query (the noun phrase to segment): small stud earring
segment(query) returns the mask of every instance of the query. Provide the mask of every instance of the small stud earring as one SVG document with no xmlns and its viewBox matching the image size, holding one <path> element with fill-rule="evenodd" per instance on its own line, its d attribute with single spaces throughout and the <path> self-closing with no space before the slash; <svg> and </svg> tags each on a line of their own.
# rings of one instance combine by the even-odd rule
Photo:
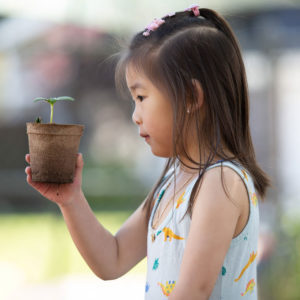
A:
<svg viewBox="0 0 300 300">
<path fill-rule="evenodd" d="M 187 113 L 189 114 L 190 113 L 190 109 L 187 109 Z"/>
</svg>

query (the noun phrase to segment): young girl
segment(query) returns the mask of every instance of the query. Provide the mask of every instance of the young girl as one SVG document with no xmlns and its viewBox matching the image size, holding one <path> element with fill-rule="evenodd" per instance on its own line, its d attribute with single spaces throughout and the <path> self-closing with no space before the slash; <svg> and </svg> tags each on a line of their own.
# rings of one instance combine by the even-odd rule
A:
<svg viewBox="0 0 300 300">
<path fill-rule="evenodd" d="M 116 69 L 116 82 L 118 87 L 128 87 L 135 105 L 132 118 L 154 155 L 167 158 L 166 166 L 154 187 L 145 200 L 114 236 L 103 227 L 94 216 L 81 189 L 83 163 L 82 155 L 78 154 L 76 175 L 73 183 L 60 185 L 32 182 L 30 167 L 26 167 L 27 181 L 44 196 L 58 204 L 74 241 L 84 259 L 97 276 L 104 280 L 116 279 L 126 273 L 146 256 L 148 265 L 145 293 L 145 299 L 157 300 L 162 299 L 178 300 L 183 299 L 257 299 L 257 282 L 256 277 L 257 245 L 259 226 L 258 197 L 263 198 L 270 180 L 257 164 L 249 130 L 249 108 L 246 75 L 238 43 L 228 23 L 214 11 L 194 5 L 181 12 L 171 13 L 160 19 L 156 19 L 132 39 L 130 46 L 121 56 Z M 30 162 L 28 154 L 25 159 Z"/>
</svg>

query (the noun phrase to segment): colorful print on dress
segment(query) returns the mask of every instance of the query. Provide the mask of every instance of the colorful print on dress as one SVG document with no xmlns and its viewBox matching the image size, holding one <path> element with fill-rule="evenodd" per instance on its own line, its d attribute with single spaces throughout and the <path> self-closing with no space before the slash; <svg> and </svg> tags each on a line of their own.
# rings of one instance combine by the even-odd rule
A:
<svg viewBox="0 0 300 300">
<path fill-rule="evenodd" d="M 148 282 L 146 282 L 145 289 L 146 294 L 149 290 L 150 286 Z"/>
<path fill-rule="evenodd" d="M 185 196 L 185 190 L 178 199 L 177 202 L 176 209 L 178 209 L 181 204 L 185 201 L 184 194 Z"/>
<path fill-rule="evenodd" d="M 243 168 L 241 171 L 246 180 L 248 181 L 248 177 L 246 172 Z"/>
<path fill-rule="evenodd" d="M 156 258 L 154 262 L 153 267 L 152 269 L 155 270 L 158 268 L 159 264 L 159 258 Z"/>
<path fill-rule="evenodd" d="M 156 239 L 156 237 L 163 231 L 160 230 L 156 233 L 152 233 L 151 236 L 152 244 Z"/>
<path fill-rule="evenodd" d="M 242 270 L 239 276 L 235 279 L 234 280 L 236 283 L 241 278 L 246 270 L 254 261 L 257 255 L 257 251 L 255 254 L 254 252 L 254 250 L 250 255 L 250 257 L 247 263 L 243 269 Z"/>
<path fill-rule="evenodd" d="M 252 204 L 256 207 L 258 202 L 257 196 L 255 192 L 251 194 L 251 200 Z"/>
<path fill-rule="evenodd" d="M 173 282 L 169 281 L 170 282 L 166 281 L 166 285 L 161 284 L 163 283 L 158 282 L 158 284 L 161 288 L 164 295 L 166 296 L 170 296 L 171 293 L 175 286 L 176 281 L 171 281 Z"/>
<path fill-rule="evenodd" d="M 153 234 L 152 232 L 151 237 L 152 242 L 154 242 L 156 238 L 156 236 L 154 232 Z"/>
<path fill-rule="evenodd" d="M 251 293 L 252 293 L 255 286 L 255 282 L 254 279 L 251 279 L 248 283 L 247 285 L 244 293 L 241 293 L 241 296 L 245 296 L 248 292 Z"/>
<path fill-rule="evenodd" d="M 164 232 L 164 240 L 166 243 L 168 237 L 170 242 L 171 240 L 172 242 L 172 238 L 179 240 L 184 240 L 184 238 L 177 235 L 169 228 L 168 227 L 164 227 L 162 231 Z"/>
<path fill-rule="evenodd" d="M 223 265 L 222 268 L 222 276 L 224 276 L 225 275 L 227 271 L 225 267 Z"/>
</svg>

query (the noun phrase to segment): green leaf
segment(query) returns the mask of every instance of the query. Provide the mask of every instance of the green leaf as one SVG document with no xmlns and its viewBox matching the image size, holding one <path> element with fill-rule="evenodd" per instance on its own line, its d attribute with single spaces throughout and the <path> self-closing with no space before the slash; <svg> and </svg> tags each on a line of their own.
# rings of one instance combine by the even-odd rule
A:
<svg viewBox="0 0 300 300">
<path fill-rule="evenodd" d="M 55 97 L 49 98 L 39 97 L 34 99 L 34 102 L 43 101 L 45 101 L 49 103 L 53 103 L 53 104 L 57 101 L 75 101 L 75 99 L 71 97 L 67 96 L 63 96 L 59 97 Z"/>
<path fill-rule="evenodd" d="M 51 107 L 50 118 L 50 123 L 54 122 L 53 121 L 53 108 L 54 104 L 58 101 L 74 101 L 74 98 L 67 96 L 63 96 L 59 97 L 55 97 L 49 98 L 39 97 L 34 99 L 34 102 L 40 101 L 44 101 L 49 103 Z M 37 119 L 36 121 L 37 123 L 41 120 Z"/>
<path fill-rule="evenodd" d="M 34 102 L 43 101 L 47 101 L 47 98 L 39 97 L 37 98 L 36 99 L 35 97 Z"/>
<path fill-rule="evenodd" d="M 70 101 L 75 101 L 75 99 L 71 97 L 65 96 L 60 96 L 62 97 L 54 98 L 58 101 L 65 101 L 63 100 Z"/>
</svg>

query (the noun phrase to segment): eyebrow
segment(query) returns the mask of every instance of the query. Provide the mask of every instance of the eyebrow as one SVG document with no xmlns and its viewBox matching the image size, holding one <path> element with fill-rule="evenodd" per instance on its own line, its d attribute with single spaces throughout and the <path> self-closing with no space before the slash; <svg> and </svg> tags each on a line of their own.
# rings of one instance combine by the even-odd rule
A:
<svg viewBox="0 0 300 300">
<path fill-rule="evenodd" d="M 141 83 L 140 83 L 138 82 L 136 83 L 130 87 L 130 90 L 134 91 L 135 90 L 138 88 L 146 89 L 145 88 Z"/>
</svg>

